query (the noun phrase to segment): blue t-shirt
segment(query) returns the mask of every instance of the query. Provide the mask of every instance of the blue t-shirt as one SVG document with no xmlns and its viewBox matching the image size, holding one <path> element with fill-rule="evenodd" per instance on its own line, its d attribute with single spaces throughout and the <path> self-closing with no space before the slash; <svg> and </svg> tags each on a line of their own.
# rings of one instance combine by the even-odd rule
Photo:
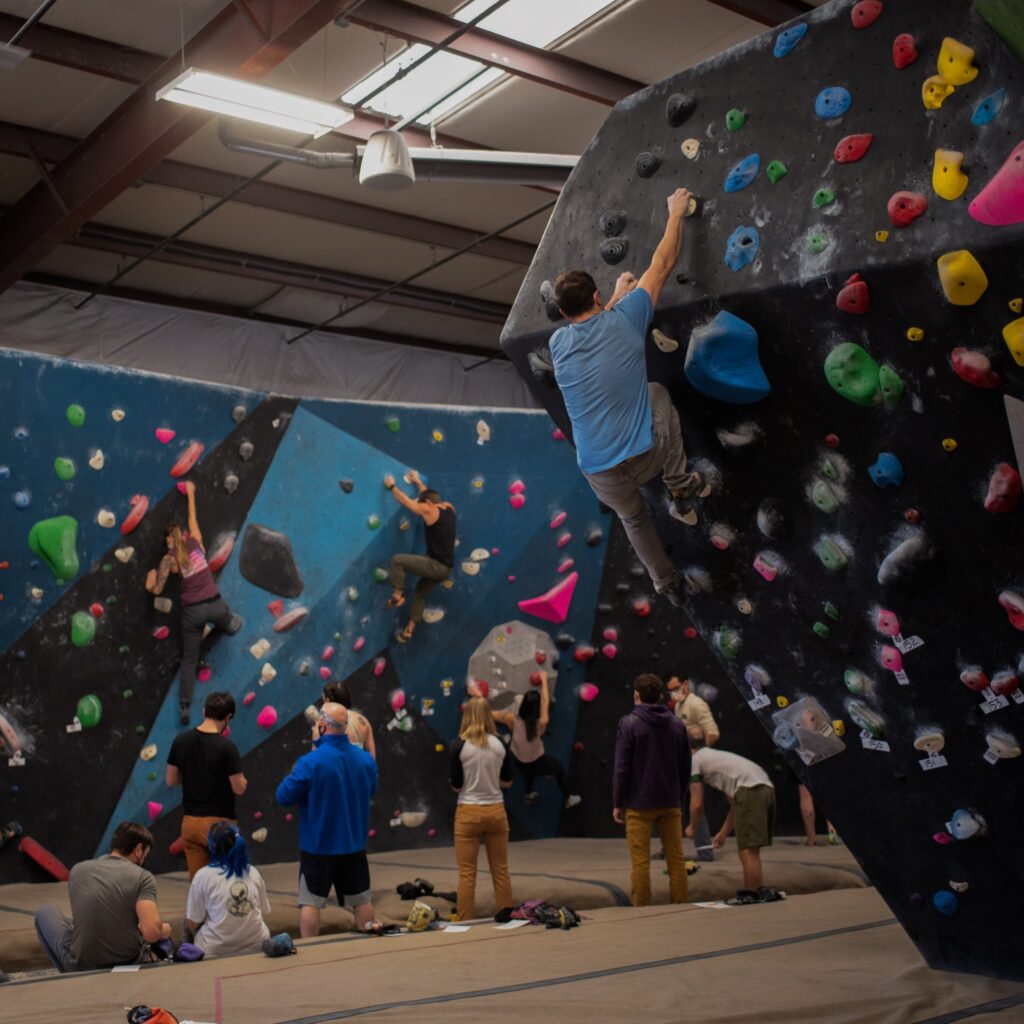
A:
<svg viewBox="0 0 1024 1024">
<path fill-rule="evenodd" d="M 649 451 L 653 444 L 652 413 L 647 384 L 645 337 L 653 315 L 652 299 L 644 289 L 636 288 L 609 310 L 578 324 L 571 324 L 557 330 L 551 338 L 550 347 L 555 376 L 572 424 L 578 464 L 584 473 L 597 473 L 613 467 L 631 457 Z"/>
<path fill-rule="evenodd" d="M 277 803 L 283 806 L 298 805 L 300 810 L 300 849 L 311 854 L 332 855 L 355 853 L 365 848 L 368 830 L 370 803 L 377 787 L 378 773 L 375 760 L 369 753 L 352 745 L 345 735 L 324 734 L 312 751 L 299 759 L 292 771 L 280 784 L 276 793 Z"/>
</svg>

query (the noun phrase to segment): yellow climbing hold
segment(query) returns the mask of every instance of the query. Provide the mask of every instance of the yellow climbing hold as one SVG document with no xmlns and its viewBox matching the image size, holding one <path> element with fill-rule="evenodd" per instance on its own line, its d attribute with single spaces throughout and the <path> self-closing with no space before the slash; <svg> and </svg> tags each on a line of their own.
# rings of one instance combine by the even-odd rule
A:
<svg viewBox="0 0 1024 1024">
<path fill-rule="evenodd" d="M 1024 317 L 1006 325 L 1002 331 L 1003 338 L 1015 362 L 1020 366 L 1024 366 Z"/>
<path fill-rule="evenodd" d="M 968 186 L 968 178 L 962 171 L 963 153 L 951 150 L 939 149 L 935 151 L 932 179 L 932 186 L 937 195 L 949 201 L 956 200 L 964 193 Z"/>
<path fill-rule="evenodd" d="M 962 306 L 975 305 L 988 287 L 987 276 L 975 257 L 966 249 L 943 254 L 937 261 L 939 277 L 946 297 L 951 304 Z"/>
<path fill-rule="evenodd" d="M 1011 311 L 1020 314 L 1024 309 L 1024 299 L 1018 297 L 1011 300 L 1008 304 Z"/>
<path fill-rule="evenodd" d="M 880 230 L 875 232 L 875 238 L 879 243 L 883 243 L 887 241 L 889 237 L 889 230 Z"/>
<path fill-rule="evenodd" d="M 435 429 L 432 433 L 432 440 L 436 443 L 440 443 L 444 441 L 444 435 L 442 431 Z"/>
<path fill-rule="evenodd" d="M 961 86 L 970 83 L 978 76 L 979 69 L 973 66 L 975 51 L 970 47 L 950 37 L 945 37 L 942 43 L 937 63 L 937 69 L 941 77 L 952 86 Z"/>
<path fill-rule="evenodd" d="M 790 702 L 785 696 L 780 695 L 776 697 L 776 703 L 779 708 L 784 708 L 788 706 Z"/>
<path fill-rule="evenodd" d="M 922 328 L 914 327 L 907 328 L 906 335 L 907 339 L 912 342 L 918 342 L 924 339 L 925 333 Z"/>
<path fill-rule="evenodd" d="M 450 579 L 448 579 L 443 581 L 442 585 L 444 589 L 450 589 L 454 586 L 454 582 Z"/>
<path fill-rule="evenodd" d="M 443 744 L 437 743 L 439 744 L 435 744 L 435 752 L 440 753 L 444 752 L 445 748 Z"/>
<path fill-rule="evenodd" d="M 954 91 L 954 87 L 941 76 L 937 75 L 927 78 L 922 87 L 922 100 L 926 108 L 935 110 L 940 109 L 943 103 Z"/>
<path fill-rule="evenodd" d="M 942 447 L 948 452 L 952 452 L 957 448 L 958 444 L 956 440 L 952 438 L 945 438 L 942 442 Z"/>
<path fill-rule="evenodd" d="M 841 737 L 845 735 L 846 730 L 844 721 L 840 719 L 832 720 L 832 725 L 837 735 Z"/>
</svg>

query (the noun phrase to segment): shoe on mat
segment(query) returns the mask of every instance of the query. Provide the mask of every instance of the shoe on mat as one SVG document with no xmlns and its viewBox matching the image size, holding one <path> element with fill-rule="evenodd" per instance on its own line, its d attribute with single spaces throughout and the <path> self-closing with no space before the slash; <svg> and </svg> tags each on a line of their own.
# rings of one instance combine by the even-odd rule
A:
<svg viewBox="0 0 1024 1024">
<path fill-rule="evenodd" d="M 570 809 L 575 807 L 581 803 L 583 797 L 573 794 L 565 799 L 564 806 L 565 809 Z"/>
<path fill-rule="evenodd" d="M 771 886 L 766 886 L 762 885 L 757 890 L 756 894 L 758 898 L 758 902 L 772 902 L 782 900 L 786 898 L 785 892 L 778 890 Z"/>
<path fill-rule="evenodd" d="M 741 889 L 737 891 L 736 895 L 725 900 L 726 904 L 731 906 L 746 905 L 750 905 L 763 902 L 759 897 L 757 892 L 751 890 Z"/>
</svg>

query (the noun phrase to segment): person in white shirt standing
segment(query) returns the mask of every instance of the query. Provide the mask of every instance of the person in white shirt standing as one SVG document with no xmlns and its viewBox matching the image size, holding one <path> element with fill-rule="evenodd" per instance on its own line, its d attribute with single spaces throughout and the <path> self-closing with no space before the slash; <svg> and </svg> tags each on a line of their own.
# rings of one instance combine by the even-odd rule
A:
<svg viewBox="0 0 1024 1024">
<path fill-rule="evenodd" d="M 250 864 L 246 843 L 236 825 L 225 821 L 211 825 L 208 842 L 211 862 L 199 870 L 192 880 L 187 899 L 186 924 L 194 934 L 193 943 L 209 956 L 259 952 L 270 933 L 264 919 L 271 911 L 264 881 L 258 869 Z"/>
</svg>

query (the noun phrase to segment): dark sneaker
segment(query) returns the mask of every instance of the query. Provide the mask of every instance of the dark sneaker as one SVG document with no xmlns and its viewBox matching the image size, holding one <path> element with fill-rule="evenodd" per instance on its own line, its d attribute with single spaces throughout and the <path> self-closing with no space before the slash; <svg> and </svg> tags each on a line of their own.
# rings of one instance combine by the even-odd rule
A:
<svg viewBox="0 0 1024 1024">
<path fill-rule="evenodd" d="M 672 586 L 660 592 L 660 596 L 664 597 L 673 607 L 682 608 L 684 603 L 683 598 L 682 588 L 678 579 Z"/>
<path fill-rule="evenodd" d="M 240 630 L 243 624 L 243 620 L 241 616 L 237 614 L 233 614 L 231 619 L 225 631 L 229 635 L 234 635 Z"/>
<path fill-rule="evenodd" d="M 697 525 L 697 516 L 693 509 L 694 502 L 699 498 L 703 498 L 709 495 L 711 490 L 704 477 L 700 472 L 694 472 L 686 487 L 680 491 L 673 494 L 669 509 L 671 515 L 679 521 L 690 526 Z"/>
</svg>

